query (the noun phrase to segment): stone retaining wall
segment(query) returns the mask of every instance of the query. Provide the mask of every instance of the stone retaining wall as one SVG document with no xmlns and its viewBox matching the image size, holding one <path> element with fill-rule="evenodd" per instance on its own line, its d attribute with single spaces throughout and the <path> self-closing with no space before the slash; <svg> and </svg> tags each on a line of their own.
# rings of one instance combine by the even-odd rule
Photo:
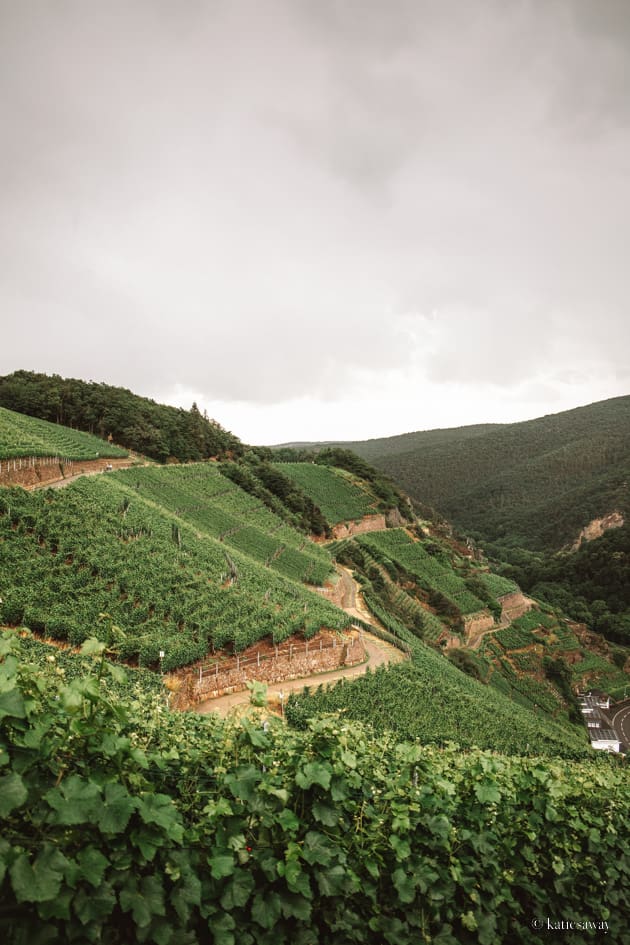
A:
<svg viewBox="0 0 630 945">
<path fill-rule="evenodd" d="M 495 627 L 495 619 L 488 609 L 483 610 L 464 617 L 464 628 L 466 639 L 470 639 L 482 633 Z"/>
<path fill-rule="evenodd" d="M 61 460 L 56 457 L 39 457 L 35 458 L 19 458 L 0 461 L 0 486 L 12 486 L 17 485 L 29 489 L 64 480 L 73 476 L 103 471 L 110 465 L 114 468 L 126 467 L 132 464 L 132 460 L 128 458 L 106 458 L 91 460 Z"/>
<path fill-rule="evenodd" d="M 502 607 L 501 623 L 506 621 L 511 622 L 529 611 L 533 607 L 533 602 L 519 591 L 498 597 Z"/>
<path fill-rule="evenodd" d="M 335 525 L 332 530 L 333 539 L 341 539 L 368 532 L 380 530 L 385 530 L 387 526 L 385 514 L 363 516 L 365 517 L 357 522 L 346 522 Z"/>
<path fill-rule="evenodd" d="M 262 660 L 259 666 L 252 663 L 239 669 L 232 667 L 227 670 L 218 669 L 218 673 L 208 672 L 200 678 L 192 673 L 190 678 L 194 683 L 194 700 L 199 701 L 246 689 L 249 681 L 256 681 L 266 683 L 276 683 L 310 676 L 344 667 L 352 666 L 364 662 L 367 657 L 366 649 L 360 635 L 357 634 L 343 640 L 336 646 L 325 647 L 321 650 L 315 648 L 307 653 L 292 656 L 282 655 Z M 184 689 L 190 691 L 191 687 L 184 685 Z"/>
</svg>

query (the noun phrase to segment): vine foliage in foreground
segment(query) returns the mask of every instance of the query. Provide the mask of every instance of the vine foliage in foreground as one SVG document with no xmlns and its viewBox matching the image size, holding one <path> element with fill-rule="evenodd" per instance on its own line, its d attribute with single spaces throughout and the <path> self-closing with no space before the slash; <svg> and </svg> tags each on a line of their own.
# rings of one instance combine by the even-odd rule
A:
<svg viewBox="0 0 630 945">
<path fill-rule="evenodd" d="M 106 942 L 204 943 L 257 945 L 363 943 L 460 945 L 539 942 L 531 919 L 550 915 L 608 922 L 609 941 L 624 942 L 629 908 L 628 780 L 625 770 L 612 759 L 560 764 L 456 749 L 425 748 L 386 736 L 375 740 L 369 729 L 334 719 L 317 719 L 304 734 L 273 725 L 266 732 L 247 722 L 235 726 L 212 718 L 171 715 L 163 705 L 139 701 L 129 706 L 111 698 L 103 643 L 88 640 L 83 650 L 95 658 L 95 673 L 65 683 L 21 658 L 19 638 L 3 636 L 0 669 L 0 933 L 5 943 Z"/>
</svg>

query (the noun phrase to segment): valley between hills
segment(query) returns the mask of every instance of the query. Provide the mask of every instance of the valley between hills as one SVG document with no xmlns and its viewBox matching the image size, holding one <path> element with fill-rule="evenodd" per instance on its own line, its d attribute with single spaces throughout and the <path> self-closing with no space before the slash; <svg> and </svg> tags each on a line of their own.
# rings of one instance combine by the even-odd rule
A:
<svg viewBox="0 0 630 945">
<path fill-rule="evenodd" d="M 422 462 L 403 452 L 365 457 L 339 444 L 270 448 L 248 446 L 198 411 L 162 407 L 121 389 L 19 371 L 0 380 L 0 810 L 1 927 L 7 941 L 304 942 L 532 943 L 532 916 L 568 914 L 606 924 L 612 940 L 623 942 L 630 910 L 630 786 L 623 753 L 593 751 L 594 729 L 621 719 L 630 682 L 626 614 L 625 404 L 599 405 L 533 429 L 531 450 L 521 429 L 521 459 L 488 480 L 485 499 L 479 484 L 496 447 L 508 457 L 509 430 L 440 431 L 423 446 L 441 478 L 441 492 L 423 491 Z M 610 465 L 605 468 L 584 449 L 591 418 Z M 458 449 L 465 453 L 470 485 L 458 479 Z M 556 508 L 555 546 L 541 520 Z M 597 701 L 589 726 L 586 691 Z M 473 507 L 478 494 L 488 522 Z M 553 429 L 553 457 L 544 436 Z"/>
</svg>

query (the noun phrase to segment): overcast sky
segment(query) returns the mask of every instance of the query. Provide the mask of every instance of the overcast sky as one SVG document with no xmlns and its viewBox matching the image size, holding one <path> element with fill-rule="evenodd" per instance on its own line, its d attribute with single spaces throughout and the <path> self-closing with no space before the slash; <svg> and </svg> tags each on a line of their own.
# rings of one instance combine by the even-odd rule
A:
<svg viewBox="0 0 630 945">
<path fill-rule="evenodd" d="M 27 369 L 119 384 L 156 399 L 189 407 L 193 400 L 247 442 L 369 437 L 473 422 L 524 419 L 630 392 L 630 3 L 626 0 L 56 0 L 0 0 L 0 374 Z"/>
</svg>

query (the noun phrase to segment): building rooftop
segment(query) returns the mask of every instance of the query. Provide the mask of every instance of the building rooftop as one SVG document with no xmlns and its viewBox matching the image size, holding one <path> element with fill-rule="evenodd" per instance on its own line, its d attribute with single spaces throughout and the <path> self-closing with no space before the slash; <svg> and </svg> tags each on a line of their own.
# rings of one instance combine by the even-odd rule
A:
<svg viewBox="0 0 630 945">
<path fill-rule="evenodd" d="M 597 741 L 608 741 L 619 742 L 620 740 L 616 733 L 611 729 L 605 729 L 594 729 L 589 732 L 589 736 L 592 742 Z"/>
</svg>

